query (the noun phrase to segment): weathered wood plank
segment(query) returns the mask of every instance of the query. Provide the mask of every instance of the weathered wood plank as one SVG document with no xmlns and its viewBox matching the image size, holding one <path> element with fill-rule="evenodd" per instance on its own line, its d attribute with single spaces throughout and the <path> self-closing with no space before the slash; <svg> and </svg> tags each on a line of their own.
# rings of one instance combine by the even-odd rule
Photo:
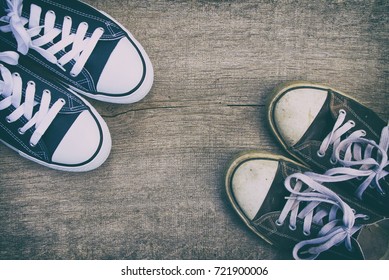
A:
<svg viewBox="0 0 389 280">
<path fill-rule="evenodd" d="M 245 150 L 262 149 L 272 152 L 282 152 L 271 136 L 265 121 L 265 100 L 272 88 L 283 81 L 300 79 L 324 83 L 339 89 L 362 101 L 385 118 L 389 119 L 388 104 L 389 27 L 388 16 L 389 5 L 384 1 L 126 1 L 90 0 L 86 1 L 109 13 L 130 29 L 149 54 L 155 68 L 155 84 L 150 94 L 141 102 L 131 105 L 112 105 L 91 101 L 105 118 L 113 138 L 112 154 L 106 163 L 96 171 L 84 174 L 70 174 L 49 170 L 20 158 L 4 146 L 0 146 L 0 259 L 272 259 L 287 258 L 290 254 L 279 251 L 260 240 L 246 228 L 228 204 L 224 190 L 224 172 L 233 156 Z"/>
</svg>

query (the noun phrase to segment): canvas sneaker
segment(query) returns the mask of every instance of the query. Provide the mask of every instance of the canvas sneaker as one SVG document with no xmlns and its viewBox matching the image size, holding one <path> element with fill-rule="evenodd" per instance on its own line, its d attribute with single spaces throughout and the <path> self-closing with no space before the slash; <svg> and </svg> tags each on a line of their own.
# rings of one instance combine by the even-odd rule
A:
<svg viewBox="0 0 389 280">
<path fill-rule="evenodd" d="M 41 66 L 48 75 L 52 75 L 61 82 L 70 90 L 98 100 L 114 103 L 134 103 L 145 97 L 152 87 L 153 79 L 153 70 L 150 60 L 141 45 L 134 38 L 129 31 L 107 14 L 94 8 L 87 4 L 76 0 L 61 1 L 57 0 L 0 0 L 0 36 L 4 37 L 19 52 L 24 55 L 28 55 L 33 61 Z"/>
<path fill-rule="evenodd" d="M 305 82 L 293 82 L 282 85 L 275 89 L 269 100 L 268 107 L 268 119 L 272 132 L 289 154 L 312 168 L 317 172 L 329 174 L 327 170 L 333 168 L 330 175 L 341 173 L 343 167 L 353 167 L 353 172 L 347 175 L 349 180 L 347 184 L 343 189 L 337 191 L 352 193 L 371 207 L 389 217 L 389 171 L 388 153 L 389 139 L 389 126 L 376 114 L 371 110 L 352 98 L 337 90 L 326 86 Z"/>
<path fill-rule="evenodd" d="M 298 163 L 281 156 L 252 151 L 238 156 L 232 163 L 226 174 L 226 189 L 229 200 L 238 214 L 249 228 L 260 237 L 269 243 L 284 249 L 292 251 L 294 259 L 380 259 L 389 257 L 389 222 L 368 209 L 357 200 L 353 200 L 336 193 L 327 187 L 332 184 L 342 184 L 342 179 L 315 173 Z"/>
<path fill-rule="evenodd" d="M 52 83 L 44 78 L 32 68 L 24 66 L 29 64 L 28 57 L 21 57 L 15 52 L 4 49 L 5 44 L 0 37 L 0 141 L 17 152 L 23 157 L 48 167 L 59 170 L 80 172 L 94 169 L 100 166 L 107 158 L 111 149 L 111 138 L 106 123 L 91 105 L 62 86 Z"/>
</svg>

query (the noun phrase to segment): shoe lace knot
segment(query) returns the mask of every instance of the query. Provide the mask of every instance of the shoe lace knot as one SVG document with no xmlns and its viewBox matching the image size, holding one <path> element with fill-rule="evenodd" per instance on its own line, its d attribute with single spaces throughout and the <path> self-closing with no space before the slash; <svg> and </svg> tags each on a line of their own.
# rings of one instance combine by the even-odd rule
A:
<svg viewBox="0 0 389 280">
<path fill-rule="evenodd" d="M 30 47 L 32 47 L 31 42 L 31 38 L 26 30 L 24 26 L 27 22 L 27 20 L 21 16 L 22 12 L 22 1 L 16 0 L 7 0 L 8 9 L 6 9 L 7 15 L 0 18 L 0 21 L 10 24 L 0 27 L 1 32 L 12 32 L 17 42 L 18 47 L 18 51 L 23 54 L 27 54 Z"/>
<path fill-rule="evenodd" d="M 323 252 L 328 250 L 332 247 L 344 243 L 345 247 L 350 251 L 352 250 L 352 237 L 361 227 L 355 223 L 357 219 L 367 219 L 368 216 L 360 214 L 355 214 L 353 209 L 347 204 L 334 192 L 323 185 L 322 182 L 330 182 L 335 180 L 331 176 L 321 175 L 311 172 L 293 174 L 287 177 L 285 181 L 285 186 L 291 195 L 286 197 L 287 201 L 276 223 L 281 226 L 289 216 L 289 229 L 296 230 L 298 220 L 303 221 L 303 233 L 308 238 L 311 234 L 311 229 L 314 227 L 318 232 L 315 238 L 304 240 L 296 244 L 293 250 L 293 255 L 295 259 L 315 259 Z"/>
<path fill-rule="evenodd" d="M 81 73 L 86 63 L 104 32 L 104 28 L 97 28 L 90 35 L 88 32 L 88 24 L 85 22 L 81 22 L 78 27 L 73 29 L 72 18 L 68 16 L 64 17 L 62 24 L 56 24 L 56 15 L 54 11 L 47 11 L 43 18 L 43 25 L 40 25 L 42 13 L 42 8 L 33 3 L 31 7 L 29 19 L 22 17 L 22 10 L 23 0 L 7 0 L 7 15 L 0 18 L 0 21 L 8 23 L 0 28 L 1 32 L 12 32 L 17 42 L 19 52 L 26 55 L 30 49 L 35 50 L 47 60 L 56 65 L 64 71 L 66 71 L 64 66 L 73 60 L 74 62 L 70 72 L 71 77 L 75 77 Z M 61 25 L 61 28 L 56 27 Z"/>
<path fill-rule="evenodd" d="M 22 135 L 29 129 L 34 127 L 34 130 L 31 136 L 29 144 L 32 147 L 36 146 L 39 141 L 65 104 L 65 99 L 59 99 L 50 106 L 51 102 L 51 94 L 49 90 L 44 90 L 41 96 L 36 96 L 36 89 L 34 81 L 29 81 L 23 91 L 23 82 L 21 76 L 17 73 L 11 73 L 9 69 L 2 64 L 0 64 L 0 110 L 4 110 L 12 106 L 15 108 L 6 118 L 7 123 L 13 123 L 15 122 L 24 116 L 27 121 L 23 126 L 18 129 L 18 133 Z M 0 55 L 0 62 L 16 65 L 18 62 L 18 54 L 14 52 L 2 52 Z M 39 105 L 39 107 L 34 113 L 34 107 Z"/>
</svg>

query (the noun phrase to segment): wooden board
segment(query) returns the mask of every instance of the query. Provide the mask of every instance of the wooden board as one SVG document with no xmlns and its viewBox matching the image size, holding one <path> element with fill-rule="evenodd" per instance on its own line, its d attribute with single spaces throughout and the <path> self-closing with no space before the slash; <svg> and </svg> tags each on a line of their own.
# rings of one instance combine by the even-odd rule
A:
<svg viewBox="0 0 389 280">
<path fill-rule="evenodd" d="M 0 146 L 0 259 L 279 259 L 290 258 L 290 253 L 281 251 L 265 243 L 248 230 L 229 205 L 224 189 L 224 174 L 230 160 L 239 152 L 256 149 L 283 154 L 279 145 L 275 143 L 266 124 L 265 100 L 270 91 L 281 82 L 298 79 L 324 83 L 343 91 L 360 100 L 385 119 L 389 119 L 388 104 L 389 34 L 388 1 L 145 1 L 141 0 L 121 1 L 89 0 L 87 2 L 109 13 L 130 30 L 146 49 L 154 65 L 155 83 L 149 95 L 141 102 L 131 105 L 114 105 L 91 101 L 107 122 L 113 138 L 112 152 L 107 162 L 98 170 L 83 174 L 74 174 L 52 171 L 21 158 L 4 146 Z"/>
</svg>

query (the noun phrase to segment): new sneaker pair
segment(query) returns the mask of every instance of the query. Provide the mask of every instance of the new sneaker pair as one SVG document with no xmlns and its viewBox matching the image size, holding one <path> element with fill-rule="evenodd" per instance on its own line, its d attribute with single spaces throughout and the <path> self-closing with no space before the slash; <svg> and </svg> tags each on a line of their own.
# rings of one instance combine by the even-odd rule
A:
<svg viewBox="0 0 389 280">
<path fill-rule="evenodd" d="M 371 110 L 339 91 L 325 86 L 303 82 L 295 82 L 279 86 L 271 96 L 268 105 L 268 120 L 272 131 L 276 138 L 290 155 L 299 162 L 281 156 L 252 151 L 239 156 L 233 161 L 226 174 L 226 186 L 228 197 L 234 208 L 250 229 L 267 242 L 292 251 L 294 259 L 372 259 L 389 258 L 389 204 L 389 164 L 388 160 L 389 126 Z"/>
<path fill-rule="evenodd" d="M 111 149 L 111 137 L 106 124 L 98 113 L 81 95 L 105 102 L 126 104 L 136 102 L 145 97 L 150 90 L 153 82 L 153 70 L 150 60 L 142 47 L 127 30 L 110 16 L 78 0 L 61 1 L 57 0 L 0 0 L 0 140 L 24 157 L 48 167 L 66 171 L 86 171 L 98 168 L 107 158 Z"/>
</svg>

